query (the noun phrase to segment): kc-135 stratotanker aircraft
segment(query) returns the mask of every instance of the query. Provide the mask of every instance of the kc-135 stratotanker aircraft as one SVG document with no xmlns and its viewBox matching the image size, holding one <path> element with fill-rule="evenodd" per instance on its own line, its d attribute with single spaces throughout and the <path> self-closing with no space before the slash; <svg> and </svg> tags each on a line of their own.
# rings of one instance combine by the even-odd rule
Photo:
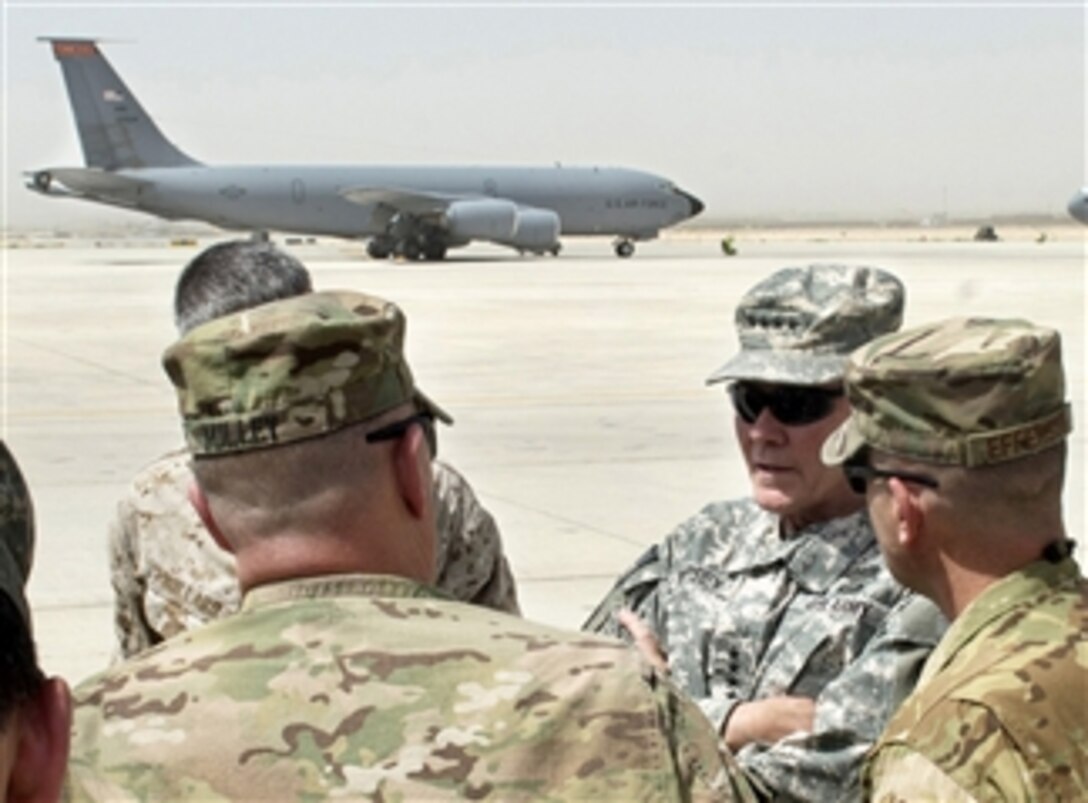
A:
<svg viewBox="0 0 1088 803">
<path fill-rule="evenodd" d="M 634 251 L 634 241 L 656 238 L 660 230 L 701 213 L 704 204 L 663 177 L 636 170 L 604 167 L 430 166 L 299 166 L 278 165 L 210 166 L 196 161 L 168 141 L 100 51 L 96 40 L 44 37 L 61 65 L 87 166 L 47 168 L 28 173 L 27 187 L 46 195 L 88 200 L 145 212 L 164 218 L 201 220 L 226 229 L 260 232 L 273 231 L 369 239 L 367 250 L 372 258 L 443 259 L 448 249 L 480 239 L 534 254 L 559 253 L 561 235 L 613 235 L 616 255 L 628 258 Z"/>
</svg>

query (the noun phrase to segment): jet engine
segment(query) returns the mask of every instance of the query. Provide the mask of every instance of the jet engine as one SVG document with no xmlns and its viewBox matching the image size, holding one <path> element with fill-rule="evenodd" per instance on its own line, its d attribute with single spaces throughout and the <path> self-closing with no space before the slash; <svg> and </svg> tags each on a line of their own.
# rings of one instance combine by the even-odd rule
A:
<svg viewBox="0 0 1088 803">
<path fill-rule="evenodd" d="M 536 208 L 522 208 L 517 211 L 516 228 L 512 237 L 503 241 L 508 244 L 520 249 L 538 253 L 549 251 L 555 252 L 558 246 L 560 230 L 560 219 L 557 213 L 552 210 Z"/>
<path fill-rule="evenodd" d="M 518 216 L 518 211 L 514 203 L 500 199 L 487 198 L 455 201 L 448 206 L 445 212 L 445 222 L 452 240 L 469 240 L 478 239 L 494 241 L 508 241 L 515 235 Z"/>
</svg>

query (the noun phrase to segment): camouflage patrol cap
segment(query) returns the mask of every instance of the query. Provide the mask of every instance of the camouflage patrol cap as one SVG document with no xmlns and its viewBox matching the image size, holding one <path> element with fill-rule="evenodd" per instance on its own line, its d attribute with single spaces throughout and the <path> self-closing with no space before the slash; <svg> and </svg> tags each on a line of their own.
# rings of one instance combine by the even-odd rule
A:
<svg viewBox="0 0 1088 803">
<path fill-rule="evenodd" d="M 25 587 L 30 572 L 34 547 L 34 519 L 32 503 L 28 488 L 15 460 L 4 443 L 0 440 L 0 591 L 9 597 L 21 614 L 29 632 L 30 628 L 29 608 L 25 593 Z"/>
<path fill-rule="evenodd" d="M 882 337 L 852 354 L 844 377 L 846 393 L 854 412 L 825 442 L 821 453 L 825 464 L 841 463 L 868 444 L 884 452 L 932 463 L 974 467 L 1006 462 L 1041 451 L 1061 442 L 1072 429 L 1070 406 L 1066 401 L 1058 332 L 1016 319 L 1005 320 L 956 318 Z"/>
<path fill-rule="evenodd" d="M 417 389 L 403 352 L 406 320 L 398 306 L 381 298 L 349 291 L 331 291 L 308 294 L 266 304 L 212 320 L 195 328 L 165 351 L 162 364 L 176 389 L 186 439 L 193 456 L 206 457 L 254 450 L 325 435 L 354 423 L 363 422 L 409 401 L 448 424 L 453 419 Z"/>
<path fill-rule="evenodd" d="M 846 359 L 851 351 L 877 336 L 897 330 L 902 323 L 905 290 L 898 279 L 886 271 L 871 267 L 829 264 L 783 268 L 750 289 L 741 300 L 734 315 L 741 351 L 706 379 L 708 384 L 731 380 L 746 380 L 799 385 L 819 385 L 841 379 Z"/>
</svg>

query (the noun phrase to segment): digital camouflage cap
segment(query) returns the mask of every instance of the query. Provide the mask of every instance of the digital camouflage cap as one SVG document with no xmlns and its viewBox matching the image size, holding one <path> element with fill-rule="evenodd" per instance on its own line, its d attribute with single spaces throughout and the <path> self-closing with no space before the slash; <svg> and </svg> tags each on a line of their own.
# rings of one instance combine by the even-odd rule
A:
<svg viewBox="0 0 1088 803">
<path fill-rule="evenodd" d="M 29 632 L 31 623 L 25 589 L 32 563 L 34 544 L 34 521 L 33 508 L 29 490 L 16 462 L 4 443 L 0 441 L 0 543 L 0 591 L 9 597 L 21 614 Z"/>
<path fill-rule="evenodd" d="M 972 467 L 1001 463 L 1042 451 L 1060 442 L 1071 430 L 1071 411 L 1066 399 L 1059 333 L 1016 319 L 955 318 L 882 337 L 852 354 L 845 373 L 845 390 L 853 411 L 851 417 L 825 441 L 822 453 L 824 463 L 839 464 L 867 445 L 892 454 L 931 463 Z"/>
<path fill-rule="evenodd" d="M 406 323 L 404 313 L 393 303 L 377 297 L 349 291 L 327 291 L 285 299 L 221 317 L 193 329 L 164 353 L 163 366 L 175 387 L 189 450 L 198 458 L 254 450 L 325 435 L 352 424 L 365 421 L 410 401 L 448 424 L 453 420 L 416 388 L 403 352 Z"/>
<path fill-rule="evenodd" d="M 890 273 L 873 267 L 826 264 L 781 269 L 749 290 L 741 300 L 734 316 L 741 351 L 706 379 L 708 384 L 731 380 L 742 380 L 801 385 L 821 385 L 841 379 L 847 355 L 856 348 L 877 336 L 897 330 L 902 322 L 905 292 L 902 283 Z"/>
</svg>

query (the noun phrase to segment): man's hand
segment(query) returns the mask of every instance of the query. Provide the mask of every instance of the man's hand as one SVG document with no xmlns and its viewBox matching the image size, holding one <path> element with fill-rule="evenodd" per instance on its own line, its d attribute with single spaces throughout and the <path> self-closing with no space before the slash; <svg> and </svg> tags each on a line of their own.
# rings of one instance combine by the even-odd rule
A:
<svg viewBox="0 0 1088 803">
<path fill-rule="evenodd" d="M 815 716 L 815 701 L 809 698 L 796 696 L 779 696 L 737 705 L 726 723 L 724 737 L 727 745 L 733 752 L 751 742 L 772 743 L 795 732 L 812 730 Z M 631 635 L 635 646 L 645 659 L 663 673 L 668 674 L 667 655 L 662 651 L 655 633 L 630 609 L 622 609 L 617 614 L 617 620 Z"/>
<path fill-rule="evenodd" d="M 811 698 L 792 696 L 779 696 L 738 704 L 726 722 L 724 736 L 726 744 L 733 752 L 750 743 L 756 742 L 769 744 L 796 732 L 813 730 L 816 703 Z"/>
<path fill-rule="evenodd" d="M 669 673 L 667 657 L 662 650 L 655 634 L 635 613 L 628 609 L 622 609 L 617 614 L 617 620 L 628 631 L 632 637 L 636 648 L 648 662 L 664 674 Z"/>
</svg>

